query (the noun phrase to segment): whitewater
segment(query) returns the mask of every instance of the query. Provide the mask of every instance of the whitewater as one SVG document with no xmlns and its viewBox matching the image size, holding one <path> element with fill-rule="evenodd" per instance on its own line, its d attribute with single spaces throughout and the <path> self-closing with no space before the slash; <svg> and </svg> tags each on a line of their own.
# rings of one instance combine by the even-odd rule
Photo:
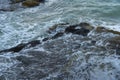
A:
<svg viewBox="0 0 120 80">
<path fill-rule="evenodd" d="M 46 1 L 43 5 L 42 2 L 39 6 L 30 8 L 19 8 L 14 11 L 3 12 L 2 10 L 0 13 L 0 50 L 2 50 L 10 48 L 15 46 L 21 43 L 25 43 L 34 40 L 41 40 L 45 37 L 50 36 L 45 32 L 52 26 L 56 24 L 62 24 L 60 23 L 74 25 L 82 22 L 86 22 L 90 24 L 96 28 L 100 26 L 104 27 L 109 30 L 118 31 L 119 33 L 120 29 L 120 0 L 46 0 Z M 49 74 L 49 76 L 39 79 L 42 80 L 119 80 L 120 78 L 120 72 L 119 65 L 120 67 L 119 54 L 118 56 L 114 54 L 116 50 L 108 49 L 104 50 L 103 48 L 98 49 L 93 46 L 95 45 L 90 44 L 90 40 L 86 41 L 85 42 L 81 40 L 81 36 L 73 35 L 69 34 L 55 40 L 53 43 L 55 42 L 56 43 L 60 41 L 60 40 L 67 43 L 64 44 L 69 48 L 68 51 L 72 50 L 71 47 L 67 46 L 71 42 L 77 41 L 74 43 L 79 44 L 79 40 L 81 43 L 82 48 L 81 49 L 73 50 L 71 55 L 68 55 L 64 54 L 65 56 L 69 56 L 71 63 L 72 64 L 68 65 L 73 67 L 68 68 L 69 76 L 62 76 L 62 78 L 57 77 L 60 73 L 59 69 L 57 72 Z M 1 77 L 0 80 L 38 80 L 36 79 L 29 79 L 25 78 L 21 79 L 17 79 L 15 72 L 16 71 L 9 70 L 10 67 L 20 62 L 13 58 L 17 57 L 15 56 L 19 56 L 22 54 L 17 53 L 13 54 L 10 52 L 5 53 L 7 54 L 0 54 L 0 75 L 2 75 L 2 79 Z M 94 37 L 93 41 L 94 40 L 96 40 L 96 46 L 104 46 L 104 44 L 108 45 L 107 44 L 103 42 L 105 38 L 109 38 L 117 35 L 106 33 L 102 33 L 98 34 L 98 33 L 91 32 L 88 36 L 89 38 Z M 52 48 L 48 49 L 47 49 L 46 45 L 52 45 L 52 40 L 49 41 L 38 46 L 41 48 L 36 47 L 29 50 L 31 50 L 47 52 L 48 51 L 48 54 L 53 54 L 49 52 L 50 52 Z M 26 56 L 28 56 L 29 51 L 25 50 L 24 49 L 22 55 L 25 53 Z M 87 63 L 86 59 L 86 55 L 88 56 L 92 56 Z M 7 5 L 4 7 L 10 6 L 5 3 L 5 4 L 0 4 L 1 9 L 3 5 Z M 97 64 L 100 64 L 102 68 L 102 70 L 101 71 Z M 4 72 L 8 71 L 13 74 L 8 75 L 8 74 Z M 86 45 L 91 48 L 86 50 L 85 46 Z M 99 52 L 102 56 L 96 56 Z M 92 50 L 90 49 L 95 48 L 95 50 L 90 51 Z M 55 53 L 59 53 L 56 49 Z M 3 1 L 1 0 L 0 3 L 4 3 Z M 59 45 L 54 45 L 59 48 Z M 13 75 L 14 74 L 12 78 L 9 76 Z M 66 41 L 70 39 L 72 41 Z M 84 39 L 83 36 L 82 39 Z M 62 53 L 62 51 L 59 52 Z M 58 31 L 59 33 L 59 28 Z M 72 47 L 72 42 L 71 44 Z M 85 53 L 87 54 L 82 54 Z M 89 68 L 87 67 L 90 66 Z M 61 68 L 60 69 L 62 72 Z M 20 69 L 23 70 L 25 69 Z M 73 75 L 72 77 L 70 76 Z"/>
</svg>

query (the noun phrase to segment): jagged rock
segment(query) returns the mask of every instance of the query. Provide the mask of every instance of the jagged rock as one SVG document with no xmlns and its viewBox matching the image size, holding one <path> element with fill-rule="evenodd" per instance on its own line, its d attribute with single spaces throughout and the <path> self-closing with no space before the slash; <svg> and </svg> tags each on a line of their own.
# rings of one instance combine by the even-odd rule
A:
<svg viewBox="0 0 120 80">
<path fill-rule="evenodd" d="M 77 26 L 69 26 L 71 27 L 67 27 L 65 30 L 66 33 L 71 33 L 80 35 L 87 36 L 87 34 L 91 31 L 89 30 L 84 28 L 76 29 L 74 28 Z"/>
<path fill-rule="evenodd" d="M 28 47 L 33 47 L 41 43 L 40 42 L 39 40 L 35 40 L 27 43 L 21 44 L 20 44 L 16 46 L 9 49 L 1 50 L 0 53 L 5 52 L 18 52 L 22 50 L 23 48 Z"/>
<path fill-rule="evenodd" d="M 60 32 L 56 34 L 51 38 L 53 39 L 57 38 L 63 35 L 65 33 Z"/>
<path fill-rule="evenodd" d="M 46 41 L 50 39 L 51 38 L 46 37 L 48 38 L 45 38 L 41 41 Z"/>
</svg>

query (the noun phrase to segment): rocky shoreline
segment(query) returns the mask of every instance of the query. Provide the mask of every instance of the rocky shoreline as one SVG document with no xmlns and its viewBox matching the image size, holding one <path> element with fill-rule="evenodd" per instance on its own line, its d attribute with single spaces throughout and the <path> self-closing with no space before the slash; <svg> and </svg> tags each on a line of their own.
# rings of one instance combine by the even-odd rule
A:
<svg viewBox="0 0 120 80">
<path fill-rule="evenodd" d="M 6 12 L 6 11 L 10 12 L 8 11 L 15 11 L 17 9 L 21 8 L 25 8 L 39 6 L 39 4 L 44 3 L 45 3 L 45 0 L 7 0 L 3 2 L 1 0 L 0 3 L 0 11 Z"/>
<path fill-rule="evenodd" d="M 119 60 L 120 48 L 120 43 L 119 32 L 115 31 L 109 30 L 103 27 L 98 27 L 96 28 L 88 23 L 84 22 L 82 22 L 82 23 L 74 25 L 69 25 L 68 23 L 64 24 L 58 24 L 51 27 L 49 29 L 47 32 L 49 36 L 40 41 L 41 40 L 36 40 L 23 44 L 19 44 L 19 45 L 12 48 L 0 51 L 0 54 L 5 54 L 9 52 L 11 52 L 11 54 L 20 54 L 12 59 L 19 61 L 18 62 L 18 63 L 9 68 L 8 70 L 4 71 L 0 77 L 0 80 L 7 80 L 5 79 L 14 80 L 64 80 L 76 80 L 77 77 L 82 80 L 93 80 L 90 78 L 95 77 L 91 72 L 90 74 L 91 71 L 96 72 L 94 73 L 95 75 L 100 72 L 99 71 L 106 72 L 103 70 L 107 68 L 107 70 L 106 74 L 112 74 L 108 76 L 109 80 L 112 80 L 109 78 L 113 75 L 116 80 L 120 80 L 120 77 L 118 77 L 119 73 L 119 70 L 110 62 L 103 62 L 107 58 L 113 58 L 114 61 L 115 54 L 119 56 L 115 58 Z M 101 78 L 96 76 L 98 78 L 95 80 L 99 80 L 103 78 Z M 97 60 L 98 58 L 103 60 L 103 61 Z M 99 68 L 99 70 L 97 73 L 96 69 Z M 96 60 L 92 61 L 92 59 L 93 58 Z M 113 70 L 117 71 L 115 72 L 111 71 Z M 76 68 L 78 65 L 79 69 Z M 17 75 L 12 75 L 15 74 Z"/>
</svg>

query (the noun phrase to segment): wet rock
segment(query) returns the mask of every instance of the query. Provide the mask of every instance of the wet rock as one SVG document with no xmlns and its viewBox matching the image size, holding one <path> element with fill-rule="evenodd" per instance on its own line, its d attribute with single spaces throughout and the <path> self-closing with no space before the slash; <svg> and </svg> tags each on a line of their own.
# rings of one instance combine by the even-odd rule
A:
<svg viewBox="0 0 120 80">
<path fill-rule="evenodd" d="M 24 56 L 17 56 L 16 59 L 21 62 L 22 62 L 23 65 L 27 66 L 33 62 L 31 59 L 31 58 Z"/>
<path fill-rule="evenodd" d="M 31 50 L 27 51 L 22 53 L 24 53 L 28 55 L 28 56 L 23 55 L 21 56 L 17 56 L 16 59 L 21 62 L 22 63 L 20 63 L 15 66 L 14 67 L 13 71 L 19 70 L 19 67 L 21 70 L 21 66 L 24 70 L 22 70 L 18 72 L 16 72 L 16 74 L 17 80 L 22 80 L 20 79 L 24 80 L 28 80 L 26 79 L 33 80 L 38 80 L 43 79 L 43 78 L 48 76 L 52 73 L 57 72 L 63 68 L 64 64 L 66 64 L 67 60 L 66 56 L 64 56 L 66 55 L 61 53 L 57 54 L 53 52 L 49 53 L 44 51 L 40 51 Z"/>
<path fill-rule="evenodd" d="M 22 1 L 22 6 L 30 7 L 34 7 L 39 5 L 39 2 L 34 0 L 27 0 L 23 2 Z"/>
<path fill-rule="evenodd" d="M 95 28 L 88 23 L 82 22 L 82 23 L 74 25 L 71 25 L 65 29 L 66 34 L 67 33 L 71 33 L 80 35 L 87 36 L 88 33 L 93 29 Z"/>
<path fill-rule="evenodd" d="M 26 0 L 10 0 L 11 2 L 11 4 L 19 3 L 24 1 Z"/>
<path fill-rule="evenodd" d="M 60 30 L 61 27 L 64 28 L 70 23 L 59 23 L 61 24 L 56 24 L 50 27 L 47 32 L 48 33 L 50 34 L 56 31 L 58 27 Z"/>
<path fill-rule="evenodd" d="M 81 22 L 79 25 L 80 27 L 90 30 L 94 29 L 94 27 L 90 25 L 90 24 L 85 22 Z"/>
<path fill-rule="evenodd" d="M 111 33 L 120 35 L 120 32 L 118 31 L 110 30 L 108 30 L 106 31 Z"/>
<path fill-rule="evenodd" d="M 108 42 L 112 44 L 120 44 L 120 36 L 115 36 L 117 37 L 114 37 L 107 39 Z"/>
<path fill-rule="evenodd" d="M 0 53 L 5 52 L 18 52 L 23 49 L 26 45 L 24 44 L 20 44 L 16 46 L 9 49 L 7 49 L 0 51 Z"/>
<path fill-rule="evenodd" d="M 20 44 L 16 46 L 9 49 L 1 50 L 0 53 L 5 52 L 18 52 L 22 50 L 23 48 L 28 47 L 33 47 L 41 43 L 40 42 L 39 40 L 35 40 L 24 44 Z"/>
<path fill-rule="evenodd" d="M 45 38 L 41 41 L 46 41 L 50 39 L 51 38 L 46 37 L 48 38 Z"/>
<path fill-rule="evenodd" d="M 105 32 L 109 33 L 107 32 L 120 35 L 120 32 L 118 31 L 111 30 L 104 27 L 97 27 L 96 30 L 96 32 Z"/>
<path fill-rule="evenodd" d="M 56 34 L 51 38 L 54 39 L 55 39 L 62 36 L 64 33 L 60 32 Z"/>
<path fill-rule="evenodd" d="M 5 76 L 4 75 L 0 75 L 0 80 L 6 80 Z"/>
<path fill-rule="evenodd" d="M 20 3 L 24 1 L 29 1 L 27 0 L 9 0 L 11 1 L 11 5 L 12 4 Z M 45 0 L 30 0 L 32 1 L 41 2 L 45 2 Z"/>
<path fill-rule="evenodd" d="M 76 30 L 74 26 L 69 26 L 71 27 L 67 27 L 65 30 L 66 33 L 71 33 L 80 35 L 87 36 L 87 35 L 90 31 L 90 30 L 83 28 L 77 29 Z"/>
<path fill-rule="evenodd" d="M 95 31 L 98 32 L 105 32 L 107 30 L 103 27 L 97 27 Z"/>
<path fill-rule="evenodd" d="M 120 43 L 118 46 L 117 44 L 116 50 L 116 54 L 119 55 L 120 55 Z"/>
<path fill-rule="evenodd" d="M 41 43 L 40 40 L 34 40 L 29 42 L 25 45 L 28 47 L 35 47 L 35 46 L 40 44 Z"/>
</svg>

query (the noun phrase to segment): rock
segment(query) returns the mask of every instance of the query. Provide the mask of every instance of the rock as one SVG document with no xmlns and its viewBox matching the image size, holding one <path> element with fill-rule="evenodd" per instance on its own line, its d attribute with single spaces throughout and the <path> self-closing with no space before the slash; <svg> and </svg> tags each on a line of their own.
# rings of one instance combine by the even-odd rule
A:
<svg viewBox="0 0 120 80">
<path fill-rule="evenodd" d="M 87 36 L 87 34 L 91 31 L 89 30 L 84 28 L 76 29 L 75 30 L 76 26 L 75 25 L 73 26 L 67 27 L 65 30 L 66 33 L 71 33 L 80 35 Z"/>
<path fill-rule="evenodd" d="M 34 7 L 39 5 L 40 2 L 39 2 L 35 0 L 27 0 L 23 2 L 22 1 L 22 6 L 30 7 Z"/>
<path fill-rule="evenodd" d="M 48 38 L 45 38 L 41 41 L 46 41 L 50 39 L 51 38 L 46 37 Z"/>
<path fill-rule="evenodd" d="M 11 4 L 22 3 L 20 2 L 26 1 L 28 0 L 10 0 L 11 2 Z M 41 3 L 46 1 L 44 0 L 30 0 L 32 1 L 41 2 Z"/>
<path fill-rule="evenodd" d="M 6 80 L 5 76 L 4 75 L 0 75 L 0 80 Z"/>
<path fill-rule="evenodd" d="M 60 32 L 56 34 L 51 38 L 54 39 L 55 39 L 62 36 L 64 33 Z"/>
<path fill-rule="evenodd" d="M 87 35 L 90 31 L 91 30 L 95 28 L 88 23 L 82 22 L 82 23 L 74 25 L 71 25 L 65 29 L 66 34 L 67 33 L 71 33 L 80 35 L 87 36 Z"/>
<path fill-rule="evenodd" d="M 110 38 L 109 37 L 106 41 L 106 42 L 110 43 L 106 46 L 112 49 L 114 49 L 118 48 L 118 45 L 120 45 L 120 37 L 118 36 Z"/>
<path fill-rule="evenodd" d="M 33 62 L 31 59 L 31 58 L 24 56 L 17 56 L 16 59 L 21 62 L 22 62 L 23 65 L 27 66 Z"/>
<path fill-rule="evenodd" d="M 80 29 L 76 29 L 74 33 L 75 34 L 86 36 L 87 36 L 87 35 L 90 31 L 88 29 L 82 28 Z"/>
<path fill-rule="evenodd" d="M 119 31 L 115 31 L 113 30 L 107 29 L 104 27 L 97 27 L 96 30 L 96 32 L 107 32 L 120 35 L 120 32 Z"/>
<path fill-rule="evenodd" d="M 12 5 L 13 4 L 19 3 L 24 1 L 26 0 L 10 0 Z"/>
<path fill-rule="evenodd" d="M 85 22 L 81 22 L 79 25 L 80 27 L 90 30 L 94 29 L 94 27 L 90 25 L 90 24 Z"/>
<path fill-rule="evenodd" d="M 40 44 L 40 40 L 33 40 L 35 41 L 31 41 L 26 44 L 28 48 L 29 47 L 33 47 L 39 44 Z"/>
<path fill-rule="evenodd" d="M 120 36 L 115 36 L 117 37 L 114 37 L 107 39 L 108 42 L 112 44 L 120 44 Z"/>
<path fill-rule="evenodd" d="M 62 68 L 63 70 L 64 65 L 68 62 L 66 57 L 65 54 L 60 53 L 58 54 L 57 54 L 53 52 L 50 54 L 48 52 L 44 51 L 38 51 L 32 50 L 24 52 L 24 53 L 30 56 L 24 56 L 26 55 L 16 57 L 17 60 L 21 62 L 22 63 L 20 63 L 15 66 L 14 67 L 13 72 L 15 69 L 15 71 L 22 68 L 25 70 L 22 71 L 21 69 L 19 73 L 17 72 L 16 71 L 16 76 L 18 80 L 22 80 L 20 79 L 25 80 L 27 79 L 32 80 L 39 80 L 44 78 L 48 76 L 52 73 L 60 71 Z"/>
<path fill-rule="evenodd" d="M 120 32 L 118 31 L 110 30 L 108 30 L 106 31 L 111 33 L 120 35 Z"/>
<path fill-rule="evenodd" d="M 40 42 L 39 40 L 35 40 L 27 43 L 21 44 L 20 44 L 16 46 L 9 49 L 1 50 L 0 53 L 5 52 L 18 52 L 22 50 L 23 48 L 28 47 L 33 47 L 41 43 Z"/>
<path fill-rule="evenodd" d="M 68 23 L 58 23 L 60 24 L 56 24 L 49 28 L 47 32 L 50 34 L 51 33 L 55 31 L 56 29 L 62 27 L 60 26 L 65 27 L 66 27 L 67 24 L 70 24 Z"/>
<path fill-rule="evenodd" d="M 97 27 L 95 30 L 95 31 L 100 33 L 101 32 L 105 32 L 107 30 L 103 27 Z"/>
<path fill-rule="evenodd" d="M 120 55 L 120 44 L 117 45 L 115 51 L 116 49 L 116 54 L 119 55 Z"/>
</svg>

